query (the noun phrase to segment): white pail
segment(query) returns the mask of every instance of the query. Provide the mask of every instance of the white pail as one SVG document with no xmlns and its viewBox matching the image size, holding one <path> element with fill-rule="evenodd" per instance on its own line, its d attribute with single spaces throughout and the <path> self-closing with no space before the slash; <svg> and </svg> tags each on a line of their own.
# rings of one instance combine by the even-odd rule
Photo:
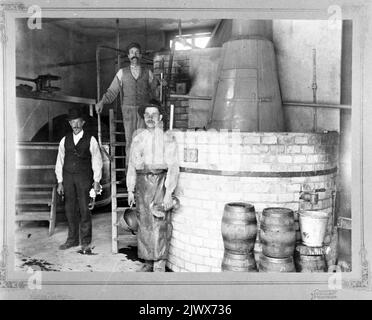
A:
<svg viewBox="0 0 372 320">
<path fill-rule="evenodd" d="M 302 242 L 307 246 L 314 247 L 320 247 L 323 245 L 323 241 L 325 236 L 327 224 L 329 217 L 329 213 L 321 211 L 303 211 L 299 213 L 299 221 L 301 233 Z"/>
</svg>

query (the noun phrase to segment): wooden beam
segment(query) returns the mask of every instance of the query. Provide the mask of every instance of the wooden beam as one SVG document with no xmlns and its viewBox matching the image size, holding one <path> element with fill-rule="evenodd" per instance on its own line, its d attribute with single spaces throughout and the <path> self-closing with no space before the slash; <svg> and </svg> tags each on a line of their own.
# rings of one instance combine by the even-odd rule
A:
<svg viewBox="0 0 372 320">
<path fill-rule="evenodd" d="M 64 95 L 56 93 L 38 92 L 33 91 L 29 92 L 27 91 L 17 90 L 16 95 L 17 97 L 22 98 L 40 100 L 44 100 L 58 102 L 73 103 L 78 104 L 95 105 L 96 102 L 95 99 L 86 98 L 73 96 Z"/>
</svg>

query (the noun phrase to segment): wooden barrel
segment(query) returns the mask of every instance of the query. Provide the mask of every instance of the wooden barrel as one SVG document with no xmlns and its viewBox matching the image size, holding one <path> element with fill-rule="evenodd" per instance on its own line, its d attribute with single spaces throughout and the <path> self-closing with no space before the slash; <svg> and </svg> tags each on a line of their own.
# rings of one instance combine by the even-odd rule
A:
<svg viewBox="0 0 372 320">
<path fill-rule="evenodd" d="M 293 256 L 296 240 L 296 234 L 293 211 L 287 208 L 281 208 L 265 208 L 262 213 L 260 228 L 260 239 L 262 246 L 262 251 L 265 256 L 276 258 L 284 258 Z"/>
<path fill-rule="evenodd" d="M 221 230 L 225 249 L 232 253 L 240 254 L 251 253 L 253 250 L 257 233 L 257 223 L 254 205 L 246 203 L 236 202 L 226 204 L 224 210 L 221 226 Z"/>
<path fill-rule="evenodd" d="M 302 244 L 297 244 L 295 249 L 294 260 L 297 273 L 298 272 L 326 272 L 327 268 L 327 264 L 326 261 L 325 256 L 327 252 L 327 247 L 323 246 L 324 247 L 309 247 Z"/>
<path fill-rule="evenodd" d="M 304 255 L 297 253 L 295 255 L 295 263 L 296 271 L 305 273 L 306 272 L 326 272 L 326 266 L 325 259 L 323 255 Z"/>
<path fill-rule="evenodd" d="M 221 266 L 221 270 L 225 272 L 229 271 L 238 272 L 257 272 L 256 264 L 255 259 L 253 253 L 239 254 L 234 253 L 227 250 L 225 250 L 224 255 Z"/>
<path fill-rule="evenodd" d="M 261 254 L 259 258 L 259 271 L 262 272 L 295 272 L 295 268 L 294 261 L 293 257 L 281 258 L 276 258 L 268 257 L 263 254 Z"/>
</svg>

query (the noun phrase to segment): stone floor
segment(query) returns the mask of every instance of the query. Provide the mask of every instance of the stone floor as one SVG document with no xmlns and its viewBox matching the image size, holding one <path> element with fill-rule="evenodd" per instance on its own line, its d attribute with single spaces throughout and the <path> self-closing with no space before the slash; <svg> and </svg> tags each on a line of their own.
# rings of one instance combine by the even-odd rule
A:
<svg viewBox="0 0 372 320">
<path fill-rule="evenodd" d="M 23 222 L 21 226 L 17 227 L 16 234 L 16 270 L 25 271 L 30 267 L 36 270 L 49 271 L 84 271 L 91 272 L 95 271 L 114 272 L 134 272 L 140 269 L 144 263 L 137 258 L 137 248 L 132 246 L 124 247 L 120 249 L 118 254 L 111 254 L 111 215 L 108 213 L 93 214 L 93 224 L 92 255 L 84 255 L 79 253 L 80 247 L 76 247 L 65 250 L 59 250 L 58 246 L 66 241 L 67 233 L 67 222 L 57 222 L 55 233 L 52 236 L 48 237 L 48 224 L 41 222 Z"/>
</svg>

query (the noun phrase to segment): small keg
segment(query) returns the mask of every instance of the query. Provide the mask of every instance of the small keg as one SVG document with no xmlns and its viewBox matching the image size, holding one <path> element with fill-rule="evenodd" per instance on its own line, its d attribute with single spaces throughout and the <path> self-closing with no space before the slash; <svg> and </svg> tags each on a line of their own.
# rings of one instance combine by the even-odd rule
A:
<svg viewBox="0 0 372 320">
<path fill-rule="evenodd" d="M 272 208 L 265 208 L 262 213 L 260 228 L 260 239 L 262 246 L 262 252 L 265 256 L 275 258 L 284 258 L 293 256 L 296 242 L 296 232 L 293 211 L 287 208 L 274 207 Z"/>
<path fill-rule="evenodd" d="M 233 253 L 227 250 L 225 250 L 224 255 L 221 266 L 221 270 L 225 272 L 227 271 L 242 272 L 255 272 L 257 271 L 255 259 L 253 253 L 239 254 Z"/>
<path fill-rule="evenodd" d="M 221 231 L 225 250 L 228 250 L 233 253 L 242 254 L 251 253 L 253 250 L 257 234 L 257 223 L 254 205 L 246 203 L 236 202 L 226 204 L 224 210 L 221 226 Z"/>
<path fill-rule="evenodd" d="M 293 257 L 281 258 L 276 258 L 268 257 L 263 254 L 261 254 L 259 258 L 259 271 L 262 272 L 295 272 L 295 267 Z"/>
<path fill-rule="evenodd" d="M 326 272 L 325 247 L 309 247 L 300 244 L 296 246 L 294 257 L 295 266 L 297 272 Z"/>
</svg>

